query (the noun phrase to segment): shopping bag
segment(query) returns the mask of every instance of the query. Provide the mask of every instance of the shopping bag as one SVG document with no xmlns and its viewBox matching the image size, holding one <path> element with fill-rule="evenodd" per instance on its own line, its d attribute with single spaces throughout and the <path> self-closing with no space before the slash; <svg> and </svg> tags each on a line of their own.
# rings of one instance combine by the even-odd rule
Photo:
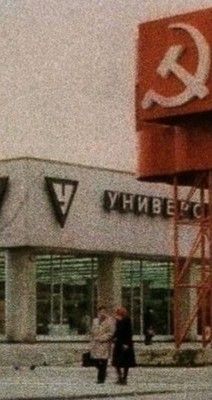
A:
<svg viewBox="0 0 212 400">
<path fill-rule="evenodd" d="M 97 362 L 94 358 L 91 357 L 91 355 L 90 351 L 83 353 L 82 356 L 82 366 L 84 367 L 88 367 L 95 366 Z"/>
</svg>

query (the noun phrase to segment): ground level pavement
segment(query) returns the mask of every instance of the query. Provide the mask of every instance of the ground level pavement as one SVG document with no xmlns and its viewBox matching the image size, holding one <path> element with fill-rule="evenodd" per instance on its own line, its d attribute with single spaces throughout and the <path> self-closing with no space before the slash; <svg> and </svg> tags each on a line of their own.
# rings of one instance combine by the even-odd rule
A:
<svg viewBox="0 0 212 400">
<path fill-rule="evenodd" d="M 31 370 L 25 366 L 16 370 L 12 367 L 8 367 L 0 368 L 0 399 L 8 400 L 19 399 L 55 399 L 88 399 L 105 398 L 110 399 L 124 398 L 129 400 L 133 399 L 160 400 L 182 400 L 186 399 L 197 400 L 208 400 L 212 399 L 212 366 L 191 368 L 170 367 L 172 368 L 141 367 L 131 368 L 127 386 L 122 386 L 115 384 L 115 375 L 112 367 L 108 368 L 107 382 L 101 385 L 96 384 L 96 372 L 95 368 L 70 367 L 55 367 L 41 366 Z"/>
</svg>

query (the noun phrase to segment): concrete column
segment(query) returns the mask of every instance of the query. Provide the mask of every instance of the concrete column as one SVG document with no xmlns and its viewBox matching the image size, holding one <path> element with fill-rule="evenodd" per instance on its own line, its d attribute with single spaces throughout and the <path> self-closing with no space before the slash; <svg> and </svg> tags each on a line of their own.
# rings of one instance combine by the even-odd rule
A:
<svg viewBox="0 0 212 400">
<path fill-rule="evenodd" d="M 29 249 L 11 249 L 6 251 L 6 286 L 5 290 L 6 294 L 6 337 L 8 341 L 17 342 L 31 342 L 35 341 L 36 335 L 36 268 L 34 258 Z"/>
<path fill-rule="evenodd" d="M 183 288 L 182 290 L 181 288 L 180 305 L 181 316 L 180 318 L 182 326 L 185 326 L 185 324 L 192 315 L 196 307 L 197 301 L 197 292 L 196 288 Z M 197 267 L 193 266 L 191 266 L 187 272 L 185 274 L 183 281 L 184 284 L 193 285 L 197 284 L 198 276 L 198 272 Z M 196 341 L 197 339 L 197 317 L 195 317 L 195 319 L 190 328 L 186 337 L 189 341 Z"/>
<path fill-rule="evenodd" d="M 103 305 L 107 307 L 111 311 L 116 307 L 121 305 L 121 290 L 122 286 L 121 277 L 121 267 L 122 263 L 120 258 L 109 255 L 99 257 L 98 281 L 98 305 Z"/>
</svg>

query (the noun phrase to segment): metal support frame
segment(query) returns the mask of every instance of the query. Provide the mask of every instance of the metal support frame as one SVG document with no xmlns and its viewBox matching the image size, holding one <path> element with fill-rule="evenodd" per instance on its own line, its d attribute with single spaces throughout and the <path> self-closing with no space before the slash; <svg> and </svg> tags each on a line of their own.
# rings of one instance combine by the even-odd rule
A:
<svg viewBox="0 0 212 400">
<path fill-rule="evenodd" d="M 180 193 L 179 190 L 178 177 L 174 176 L 174 203 L 175 207 L 174 220 L 174 316 L 175 344 L 178 349 L 187 338 L 190 330 L 193 324 L 200 315 L 201 320 L 202 344 L 204 348 L 210 344 L 212 347 L 212 170 L 206 172 L 196 173 L 195 180 L 188 192 L 185 201 L 190 202 L 199 195 L 200 209 L 199 217 L 191 220 L 179 208 Z M 183 245 L 182 241 L 184 236 L 185 229 L 192 233 L 193 242 L 187 250 L 187 254 L 182 254 L 181 249 Z M 186 294 L 190 295 L 192 290 L 195 291 L 196 302 L 189 307 L 189 312 L 185 315 L 183 308 L 186 304 Z M 195 268 L 195 264 L 199 266 L 199 272 L 192 283 L 188 282 L 188 278 L 192 268 Z"/>
</svg>

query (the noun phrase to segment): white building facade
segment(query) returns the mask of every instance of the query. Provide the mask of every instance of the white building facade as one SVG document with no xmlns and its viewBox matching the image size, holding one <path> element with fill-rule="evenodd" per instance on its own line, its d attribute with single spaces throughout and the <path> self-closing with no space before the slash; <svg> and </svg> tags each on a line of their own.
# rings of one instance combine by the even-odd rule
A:
<svg viewBox="0 0 212 400">
<path fill-rule="evenodd" d="M 98 304 L 106 304 L 111 311 L 120 304 L 127 306 L 134 322 L 136 335 L 141 339 L 143 332 L 143 315 L 146 308 L 150 306 L 155 309 L 159 335 L 170 337 L 173 333 L 173 241 L 173 204 L 170 187 L 166 185 L 158 187 L 147 183 L 139 183 L 132 174 L 105 169 L 91 168 L 64 163 L 25 158 L 1 162 L 0 168 L 4 190 L 2 194 L 0 227 L 1 233 L 0 247 L 5 251 L 1 261 L 2 307 L 1 322 L 2 332 L 9 341 L 34 341 L 38 335 L 51 336 L 70 335 L 70 341 L 73 336 L 87 334 Z M 199 203 L 186 204 L 182 201 L 181 206 L 190 219 L 198 218 Z M 182 240 L 182 257 L 192 239 L 192 232 L 186 232 Z"/>
<path fill-rule="evenodd" d="M 186 5 L 179 0 L 170 6 L 170 1 L 99 1 L 95 0 L 55 1 L 4 1 L 0 4 L 1 17 L 0 134 L 0 193 L 1 197 L 0 222 L 0 246 L 2 250 L 1 277 L 1 331 L 7 341 L 32 342 L 36 340 L 37 335 L 86 334 L 90 319 L 95 313 L 96 305 L 103 303 L 113 308 L 122 302 L 129 308 L 137 336 L 142 334 L 143 314 L 145 307 L 151 305 L 160 315 L 165 315 L 163 324 L 158 324 L 158 334 L 169 335 L 173 334 L 172 293 L 173 286 L 172 261 L 172 218 L 173 210 L 171 186 L 143 184 L 136 182 L 136 147 L 134 97 L 136 71 L 136 43 L 138 23 L 199 8 L 197 0 Z M 185 231 L 182 246 L 182 257 L 193 232 Z M 189 206 L 190 218 L 198 217 L 198 205 Z M 198 334 L 196 322 L 190 333 L 193 339 Z M 200 7 L 210 7 L 210 1 L 203 1 Z M 86 315 L 87 321 L 81 322 Z"/>
</svg>

